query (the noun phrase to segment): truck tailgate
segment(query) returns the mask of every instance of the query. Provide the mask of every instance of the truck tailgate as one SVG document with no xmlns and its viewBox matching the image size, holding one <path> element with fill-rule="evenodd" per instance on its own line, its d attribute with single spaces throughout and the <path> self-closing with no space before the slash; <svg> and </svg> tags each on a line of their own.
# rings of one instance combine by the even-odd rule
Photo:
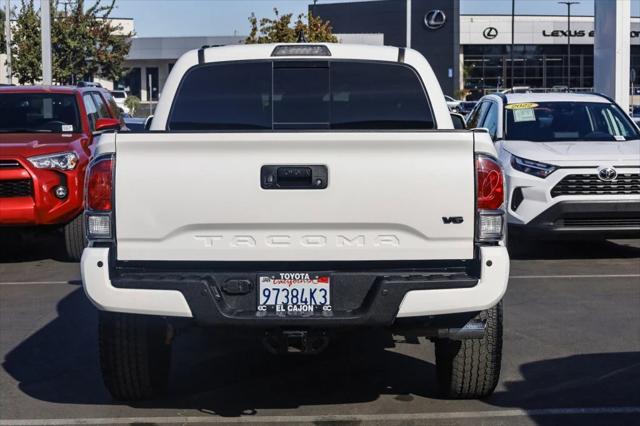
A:
<svg viewBox="0 0 640 426">
<path fill-rule="evenodd" d="M 439 131 L 435 132 L 386 132 L 172 133 L 118 134 L 116 144 L 115 200 L 117 256 L 120 260 L 233 261 L 327 261 L 369 260 L 470 259 L 474 252 L 474 153 L 472 133 Z M 328 183 L 325 189 L 262 189 L 261 168 L 266 165 L 296 166 L 305 165 L 323 165 L 328 172 Z M 463 223 L 450 222 L 450 217 L 463 217 Z"/>
</svg>

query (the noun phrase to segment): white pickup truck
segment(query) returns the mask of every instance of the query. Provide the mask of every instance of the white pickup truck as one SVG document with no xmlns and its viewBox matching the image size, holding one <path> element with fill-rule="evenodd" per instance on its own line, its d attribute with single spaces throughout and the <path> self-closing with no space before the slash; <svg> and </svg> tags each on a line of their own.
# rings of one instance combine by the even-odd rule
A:
<svg viewBox="0 0 640 426">
<path fill-rule="evenodd" d="M 485 131 L 456 130 L 434 73 L 423 56 L 411 49 L 330 44 L 278 44 L 204 48 L 186 53 L 177 62 L 168 78 L 149 133 L 109 133 L 102 136 L 87 177 L 86 224 L 89 247 L 84 251 L 81 268 L 85 293 L 99 310 L 99 334 L 102 371 L 107 388 L 116 399 L 134 400 L 153 397 L 165 388 L 170 366 L 171 343 L 177 323 L 231 330 L 238 336 L 260 336 L 270 352 L 319 352 L 342 332 L 374 329 L 431 339 L 435 343 L 438 381 L 444 397 L 475 398 L 492 394 L 499 378 L 502 344 L 502 299 L 508 284 L 509 260 L 504 241 L 504 179 L 491 138 Z"/>
</svg>

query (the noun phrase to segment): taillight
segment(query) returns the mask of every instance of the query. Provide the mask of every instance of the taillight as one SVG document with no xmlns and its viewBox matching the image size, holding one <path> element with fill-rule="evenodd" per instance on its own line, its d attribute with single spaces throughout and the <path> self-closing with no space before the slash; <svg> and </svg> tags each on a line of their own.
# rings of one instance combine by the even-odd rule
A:
<svg viewBox="0 0 640 426">
<path fill-rule="evenodd" d="M 96 158 L 89 167 L 87 172 L 85 198 L 86 196 L 85 209 L 87 237 L 89 240 L 96 239 L 112 239 L 112 233 L 113 186 L 113 175 L 115 163 L 115 157 L 111 155 Z"/>
<path fill-rule="evenodd" d="M 494 160 L 488 157 L 480 156 L 476 157 L 477 191 L 477 209 L 495 210 L 500 208 L 504 201 L 504 179 L 502 170 L 499 164 Z"/>
<path fill-rule="evenodd" d="M 498 241 L 502 239 L 503 235 L 504 220 L 505 182 L 503 172 L 501 167 L 497 161 L 487 156 L 476 156 L 476 195 L 477 217 L 477 240 L 484 242 Z"/>
<path fill-rule="evenodd" d="M 113 173 L 112 175 L 114 161 L 113 157 L 106 157 L 95 162 L 89 167 L 87 182 L 87 209 L 95 211 L 111 211 L 112 207 Z"/>
</svg>

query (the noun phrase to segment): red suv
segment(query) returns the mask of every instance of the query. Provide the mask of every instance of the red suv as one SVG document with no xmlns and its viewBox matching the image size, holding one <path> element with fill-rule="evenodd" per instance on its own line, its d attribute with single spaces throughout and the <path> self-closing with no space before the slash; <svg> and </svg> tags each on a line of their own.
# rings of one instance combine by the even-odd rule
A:
<svg viewBox="0 0 640 426">
<path fill-rule="evenodd" d="M 26 86 L 0 86 L 0 226 L 19 227 L 45 225 L 56 225 L 63 229 L 67 256 L 72 260 L 79 260 L 85 245 L 82 214 L 85 170 L 92 156 L 95 138 L 103 131 L 120 128 L 119 110 L 108 91 L 98 87 Z"/>
</svg>

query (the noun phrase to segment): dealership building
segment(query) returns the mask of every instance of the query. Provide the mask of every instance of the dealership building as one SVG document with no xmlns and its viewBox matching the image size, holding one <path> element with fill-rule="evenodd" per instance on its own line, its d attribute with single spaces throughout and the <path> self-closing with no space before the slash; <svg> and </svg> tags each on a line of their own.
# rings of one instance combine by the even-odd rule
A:
<svg viewBox="0 0 640 426">
<path fill-rule="evenodd" d="M 459 0 L 379 0 L 372 1 L 319 4 L 309 7 L 316 15 L 329 20 L 340 42 L 383 45 L 409 46 L 421 52 L 431 64 L 446 94 L 457 96 L 463 88 L 473 93 L 472 97 L 497 89 L 518 86 L 546 89 L 570 87 L 576 90 L 590 90 L 594 85 L 594 18 L 590 16 L 571 16 L 571 56 L 569 58 L 567 42 L 567 16 L 516 16 L 512 55 L 511 15 L 460 15 Z M 170 70 L 181 55 L 187 51 L 206 45 L 226 45 L 243 43 L 245 35 L 204 37 L 135 37 L 124 66 L 130 70 L 120 81 L 100 81 L 108 89 L 124 89 L 146 101 L 158 99 Z M 632 85 L 640 86 L 640 18 L 631 17 L 631 46 L 630 57 Z M 129 30 L 134 30 L 134 21 L 124 19 L 117 22 Z M 570 81 L 566 76 L 570 68 Z"/>
<path fill-rule="evenodd" d="M 350 3 L 319 4 L 310 8 L 324 19 L 329 19 L 336 33 L 378 33 L 383 35 L 384 44 L 413 47 L 427 57 L 447 94 L 456 95 L 462 88 L 483 93 L 487 91 L 516 86 L 551 89 L 561 87 L 590 90 L 594 85 L 594 16 L 572 16 L 570 57 L 568 53 L 567 16 L 531 15 L 514 17 L 514 32 L 512 40 L 512 15 L 460 15 L 458 0 L 413 0 L 409 2 L 394 0 L 382 0 Z M 631 68 L 636 70 L 633 84 L 640 85 L 640 18 L 631 17 Z"/>
</svg>

